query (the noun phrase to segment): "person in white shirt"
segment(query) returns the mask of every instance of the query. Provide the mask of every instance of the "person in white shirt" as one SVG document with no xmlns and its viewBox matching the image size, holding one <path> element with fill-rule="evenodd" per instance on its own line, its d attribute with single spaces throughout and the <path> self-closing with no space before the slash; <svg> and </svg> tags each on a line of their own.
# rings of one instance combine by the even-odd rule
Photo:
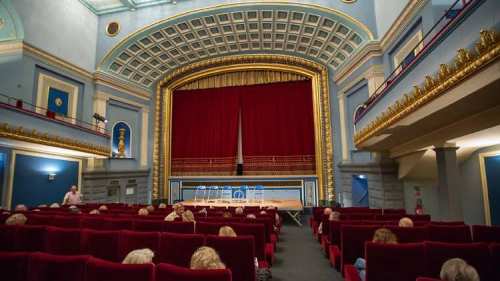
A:
<svg viewBox="0 0 500 281">
<path fill-rule="evenodd" d="M 181 217 L 184 212 L 184 207 L 182 204 L 178 203 L 177 203 L 173 205 L 173 211 L 165 217 L 164 221 L 173 221 L 177 218 Z"/>
<path fill-rule="evenodd" d="M 63 200 L 63 205 L 77 205 L 82 203 L 82 196 L 80 192 L 79 193 L 76 185 L 72 185 L 69 192 L 66 193 Z"/>
</svg>

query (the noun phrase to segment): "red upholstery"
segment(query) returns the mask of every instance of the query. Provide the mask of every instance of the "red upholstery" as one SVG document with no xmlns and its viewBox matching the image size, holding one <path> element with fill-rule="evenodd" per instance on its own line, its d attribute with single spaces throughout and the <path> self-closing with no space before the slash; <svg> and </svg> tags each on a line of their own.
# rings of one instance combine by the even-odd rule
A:
<svg viewBox="0 0 500 281">
<path fill-rule="evenodd" d="M 441 279 L 437 279 L 425 277 L 419 277 L 415 280 L 418 281 L 441 281 Z"/>
<path fill-rule="evenodd" d="M 262 224 L 253 224 L 235 223 L 230 224 L 238 235 L 250 235 L 254 237 L 255 255 L 259 261 L 266 261 L 265 248 L 266 241 L 265 238 L 265 226 Z M 271 256 L 269 262 L 272 263 L 272 258 Z"/>
<path fill-rule="evenodd" d="M 119 231 L 104 231 L 96 230 L 86 229 L 82 231 L 81 244 L 81 249 L 83 254 L 88 254 L 93 256 L 99 258 L 111 261 L 120 261 L 118 257 L 118 249 Z"/>
<path fill-rule="evenodd" d="M 204 236 L 197 234 L 188 234 L 166 233 L 162 233 L 160 239 L 159 250 L 157 254 L 157 262 L 163 262 L 185 267 L 189 267 L 192 254 L 200 247 L 204 245 Z"/>
<path fill-rule="evenodd" d="M 29 225 L 50 225 L 53 217 L 54 216 L 44 215 L 30 214 L 26 223 Z"/>
<path fill-rule="evenodd" d="M 0 225 L 0 251 L 14 251 L 16 250 L 16 246 L 15 244 L 17 231 L 18 227 L 17 226 L 5 225 Z"/>
<path fill-rule="evenodd" d="M 422 242 L 426 240 L 429 240 L 429 231 L 428 227 L 422 227 L 424 226 L 408 228 L 403 227 L 391 226 L 386 227 L 391 230 L 397 237 L 399 243 L 407 243 Z"/>
<path fill-rule="evenodd" d="M 429 225 L 429 240 L 434 241 L 456 243 L 467 243 L 472 241 L 471 236 L 470 227 L 467 225 Z"/>
<path fill-rule="evenodd" d="M 461 258 L 474 267 L 478 272 L 482 281 L 492 280 L 490 272 L 490 259 L 488 245 L 484 243 L 459 243 L 429 242 L 425 242 L 427 254 L 425 260 L 427 264 L 428 274 L 426 276 L 438 278 L 442 264 L 449 259 L 454 258 Z"/>
<path fill-rule="evenodd" d="M 425 255 L 425 245 L 421 243 L 391 244 L 384 244 L 368 242 L 366 245 L 366 279 L 372 281 L 413 281 L 419 276 L 425 275 L 426 271 L 426 266 L 422 259 Z"/>
<path fill-rule="evenodd" d="M 23 281 L 27 280 L 27 274 L 26 276 L 28 265 L 28 253 L 22 252 L 0 252 L 0 276 L 2 280 L 13 281 Z"/>
<path fill-rule="evenodd" d="M 59 227 L 70 228 L 79 228 L 80 226 L 80 217 L 76 215 L 67 215 L 65 216 L 55 216 L 51 219 L 50 224 L 51 225 Z"/>
<path fill-rule="evenodd" d="M 47 227 L 46 251 L 49 253 L 63 255 L 76 255 L 81 253 L 80 249 L 81 249 L 80 241 L 81 239 L 81 233 L 80 229 L 52 227 Z"/>
<path fill-rule="evenodd" d="M 223 225 L 229 225 L 229 222 L 228 224 L 212 222 L 197 222 L 196 227 L 196 233 L 203 234 L 208 234 L 217 235 L 222 224 Z"/>
<path fill-rule="evenodd" d="M 25 251 L 29 252 L 40 251 L 45 251 L 46 231 L 46 227 L 39 225 L 26 225 L 22 226 L 19 226 L 16 237 L 17 242 L 16 243 L 16 251 Z"/>
<path fill-rule="evenodd" d="M 142 219 L 138 220 L 134 220 L 133 223 L 133 230 L 138 231 L 161 232 L 163 229 L 163 222 L 158 220 L 151 220 Z"/>
<path fill-rule="evenodd" d="M 194 223 L 190 222 L 174 221 L 176 222 L 163 222 L 163 231 L 168 232 L 174 233 L 178 233 L 193 234 L 194 232 Z"/>
<path fill-rule="evenodd" d="M 367 213 L 354 213 L 350 214 L 342 214 L 341 216 L 342 220 L 374 220 L 376 215 L 375 214 Z"/>
<path fill-rule="evenodd" d="M 348 264 L 353 264 L 358 257 L 364 257 L 365 242 L 372 240 L 375 230 L 379 228 L 379 226 L 369 225 L 345 225 L 341 227 L 341 267 L 343 270 L 343 265 Z"/>
<path fill-rule="evenodd" d="M 489 247 L 491 257 L 491 261 L 495 262 L 500 260 L 500 243 L 491 243 Z M 492 272 L 493 276 L 500 276 L 500 266 L 497 264 L 492 263 Z"/>
<path fill-rule="evenodd" d="M 154 275 L 155 269 L 154 264 L 124 264 L 106 261 L 95 258 L 90 258 L 87 264 L 87 268 L 85 280 L 90 281 L 150 281 L 154 281 Z"/>
<path fill-rule="evenodd" d="M 30 255 L 29 260 L 28 281 L 84 281 L 87 260 L 91 257 L 89 256 L 67 256 L 53 255 L 45 253 L 34 253 Z"/>
<path fill-rule="evenodd" d="M 224 237 L 220 237 L 213 235 L 208 235 L 206 239 L 206 245 L 215 249 L 219 254 L 222 260 L 231 271 L 234 281 L 255 281 L 255 272 L 254 259 L 255 255 L 254 250 L 254 242 L 252 236 Z"/>
<path fill-rule="evenodd" d="M 494 226 L 478 225 L 474 225 L 472 226 L 473 238 L 475 242 L 500 242 L 500 226 Z"/>
<path fill-rule="evenodd" d="M 227 269 L 223 270 L 193 270 L 168 264 L 159 264 L 156 268 L 156 280 L 159 281 L 231 281 L 231 271 Z"/>
<path fill-rule="evenodd" d="M 433 225 L 465 225 L 464 221 L 431 221 L 430 224 Z"/>
<path fill-rule="evenodd" d="M 148 248 L 152 250 L 156 254 L 158 253 L 160 232 L 135 232 L 124 230 L 121 231 L 119 236 L 118 251 L 118 259 L 122 260 L 126 257 L 129 252 L 137 249 Z"/>
<path fill-rule="evenodd" d="M 92 216 L 82 217 L 81 222 L 81 227 L 84 228 L 92 229 L 97 230 L 103 230 L 106 228 L 106 224 L 105 220 L 97 215 L 90 215 Z"/>
<path fill-rule="evenodd" d="M 344 267 L 344 280 L 347 281 L 361 281 L 361 278 L 359 277 L 359 273 L 357 269 L 351 264 L 346 264 Z"/>
<path fill-rule="evenodd" d="M 106 230 L 132 230 L 132 221 L 129 219 L 105 219 L 104 221 L 104 225 Z"/>
</svg>

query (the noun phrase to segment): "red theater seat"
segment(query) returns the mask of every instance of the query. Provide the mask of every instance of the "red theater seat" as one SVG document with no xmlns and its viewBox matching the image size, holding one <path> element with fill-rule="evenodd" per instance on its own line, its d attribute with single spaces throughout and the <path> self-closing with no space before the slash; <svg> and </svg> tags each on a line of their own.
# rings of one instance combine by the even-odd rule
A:
<svg viewBox="0 0 500 281">
<path fill-rule="evenodd" d="M 85 280 L 90 281 L 154 281 L 154 273 L 155 269 L 154 264 L 124 264 L 102 260 L 95 258 L 90 258 L 87 263 L 87 269 L 85 277 Z"/>
<path fill-rule="evenodd" d="M 78 228 L 81 226 L 80 223 L 80 217 L 76 215 L 67 215 L 61 216 L 55 216 L 51 219 L 50 224 L 50 225 L 59 227 L 70 228 Z"/>
<path fill-rule="evenodd" d="M 19 226 L 16 236 L 16 250 L 19 251 L 35 252 L 36 251 L 45 251 L 45 247 L 47 231 L 45 226 L 37 225 L 25 225 L 23 226 Z"/>
<path fill-rule="evenodd" d="M 200 247 L 204 245 L 204 236 L 197 234 L 188 234 L 166 233 L 161 234 L 159 250 L 157 260 L 159 262 L 170 263 L 178 266 L 189 267 L 192 254 Z"/>
<path fill-rule="evenodd" d="M 437 279 L 425 277 L 419 277 L 415 280 L 418 281 L 441 281 L 441 279 Z"/>
<path fill-rule="evenodd" d="M 192 234 L 196 231 L 194 230 L 195 226 L 194 223 L 190 222 L 186 222 L 178 221 L 180 222 L 174 221 L 176 222 L 163 222 L 163 231 L 168 232 L 175 233 L 179 233 Z"/>
<path fill-rule="evenodd" d="M 81 222 L 81 227 L 84 228 L 98 230 L 104 230 L 106 222 L 105 222 L 104 218 L 100 217 L 96 215 L 89 215 L 91 216 L 82 217 Z"/>
<path fill-rule="evenodd" d="M 449 259 L 454 258 L 460 258 L 465 260 L 469 264 L 473 266 L 478 272 L 482 281 L 486 281 L 490 280 L 493 281 L 490 270 L 490 257 L 488 245 L 484 243 L 455 243 L 433 242 L 425 242 L 426 250 L 426 256 L 425 260 L 427 264 L 427 276 L 437 278 L 440 272 L 442 264 Z"/>
<path fill-rule="evenodd" d="M 366 245 L 366 279 L 372 281 L 413 281 L 419 276 L 425 275 L 426 271 L 425 263 L 421 260 L 425 255 L 425 247 L 423 243 L 391 244 L 384 244 L 368 242 Z"/>
<path fill-rule="evenodd" d="M 500 242 L 500 226 L 495 226 L 477 225 L 473 225 L 472 228 L 473 236 L 473 240 L 476 242 Z"/>
<path fill-rule="evenodd" d="M 133 229 L 132 224 L 132 220 L 130 219 L 119 219 L 113 218 L 115 219 L 105 219 L 104 224 L 106 230 L 131 230 Z"/>
<path fill-rule="evenodd" d="M 273 257 L 271 256 L 267 258 L 265 252 L 266 243 L 265 238 L 265 226 L 262 224 L 252 224 L 236 223 L 232 223 L 230 226 L 234 229 L 237 235 L 248 235 L 253 236 L 254 240 L 255 251 L 255 255 L 260 262 L 268 261 L 271 265 Z"/>
<path fill-rule="evenodd" d="M 118 249 L 119 231 L 104 231 L 88 229 L 82 230 L 81 245 L 81 249 L 83 254 L 91 255 L 94 257 L 103 259 L 111 261 L 120 261 L 118 257 Z"/>
<path fill-rule="evenodd" d="M 26 223 L 29 225 L 50 225 L 52 220 L 53 216 L 45 215 L 40 215 L 30 214 Z"/>
<path fill-rule="evenodd" d="M 118 254 L 118 259 L 123 260 L 127 255 L 131 251 L 139 249 L 148 248 L 153 251 L 157 256 L 158 252 L 160 233 L 158 232 L 135 232 L 124 230 L 119 233 Z"/>
<path fill-rule="evenodd" d="M 231 281 L 231 271 L 227 269 L 223 270 L 190 270 L 190 269 L 168 264 L 159 264 L 156 268 L 156 281 Z"/>
<path fill-rule="evenodd" d="M 422 242 L 426 240 L 429 240 L 429 231 L 428 227 L 424 226 L 414 227 L 409 228 L 403 227 L 391 226 L 386 227 L 391 230 L 397 237 L 399 243 L 409 243 Z"/>
<path fill-rule="evenodd" d="M 472 241 L 471 236 L 470 227 L 467 225 L 429 225 L 429 240 L 432 241 L 444 242 L 455 243 L 467 243 Z"/>
<path fill-rule="evenodd" d="M 500 266 L 494 264 L 495 261 L 500 261 L 500 243 L 491 243 L 489 247 L 491 257 L 492 265 L 492 272 L 493 276 L 500 276 Z"/>
<path fill-rule="evenodd" d="M 159 220 L 153 220 L 147 219 L 149 220 L 143 219 L 137 219 L 133 221 L 133 230 L 137 231 L 156 232 L 161 232 L 163 229 L 163 221 Z"/>
<path fill-rule="evenodd" d="M 255 255 L 254 250 L 254 242 L 252 236 L 226 237 L 220 237 L 212 235 L 208 235 L 206 239 L 206 245 L 215 249 L 219 254 L 223 263 L 232 271 L 232 277 L 234 281 L 255 281 L 255 270 L 254 259 Z"/>
<path fill-rule="evenodd" d="M 380 226 L 368 225 L 345 225 L 341 227 L 341 264 L 342 272 L 344 264 L 353 264 L 358 257 L 364 257 L 365 243 L 367 241 L 371 241 L 374 233 Z"/>
<path fill-rule="evenodd" d="M 45 253 L 34 253 L 30 255 L 29 260 L 28 281 L 84 281 L 86 266 L 88 260 L 91 256 L 67 256 L 53 255 Z"/>
<path fill-rule="evenodd" d="M 77 229 L 69 228 L 47 227 L 46 250 L 49 253 L 63 255 L 76 255 L 81 253 L 81 247 L 80 243 L 81 237 L 81 231 L 78 227 Z"/>
<path fill-rule="evenodd" d="M 0 276 L 2 280 L 11 281 L 23 281 L 27 280 L 28 258 L 28 253 L 24 252 L 0 252 Z"/>
<path fill-rule="evenodd" d="M 14 251 L 16 250 L 16 246 L 15 244 L 18 226 L 6 225 L 0 225 L 0 251 Z"/>
<path fill-rule="evenodd" d="M 224 223 L 206 222 L 197 222 L 196 227 L 196 233 L 203 234 L 207 234 L 218 235 L 219 230 L 221 226 L 225 225 L 229 225 L 229 223 L 225 224 Z"/>
</svg>

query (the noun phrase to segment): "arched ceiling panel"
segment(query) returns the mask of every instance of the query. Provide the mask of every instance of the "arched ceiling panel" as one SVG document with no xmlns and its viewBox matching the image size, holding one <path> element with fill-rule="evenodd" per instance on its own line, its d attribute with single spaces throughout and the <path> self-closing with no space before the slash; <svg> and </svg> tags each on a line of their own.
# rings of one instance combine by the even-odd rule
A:
<svg viewBox="0 0 500 281">
<path fill-rule="evenodd" d="M 173 17 L 144 28 L 127 37 L 107 54 L 99 66 L 99 70 L 146 88 L 153 86 L 155 81 L 168 72 L 180 66 L 203 59 L 235 54 L 256 53 L 272 53 L 293 55 L 316 61 L 336 69 L 348 60 L 364 44 L 373 38 L 369 30 L 358 21 L 337 11 L 309 5 L 279 4 L 267 5 L 262 3 L 253 5 L 245 4 L 220 6 Z"/>
</svg>

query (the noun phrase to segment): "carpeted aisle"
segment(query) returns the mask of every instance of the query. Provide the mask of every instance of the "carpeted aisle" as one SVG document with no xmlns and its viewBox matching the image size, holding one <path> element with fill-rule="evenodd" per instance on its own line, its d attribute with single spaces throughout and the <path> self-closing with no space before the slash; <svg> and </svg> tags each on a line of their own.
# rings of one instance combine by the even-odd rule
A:
<svg viewBox="0 0 500 281">
<path fill-rule="evenodd" d="M 306 224 L 300 228 L 291 222 L 286 222 L 282 229 L 276 255 L 276 261 L 271 269 L 273 277 L 273 281 L 339 281 L 343 280 L 340 274 L 330 266 L 327 259 L 322 253 L 320 244 L 313 239 L 310 227 Z"/>
</svg>

